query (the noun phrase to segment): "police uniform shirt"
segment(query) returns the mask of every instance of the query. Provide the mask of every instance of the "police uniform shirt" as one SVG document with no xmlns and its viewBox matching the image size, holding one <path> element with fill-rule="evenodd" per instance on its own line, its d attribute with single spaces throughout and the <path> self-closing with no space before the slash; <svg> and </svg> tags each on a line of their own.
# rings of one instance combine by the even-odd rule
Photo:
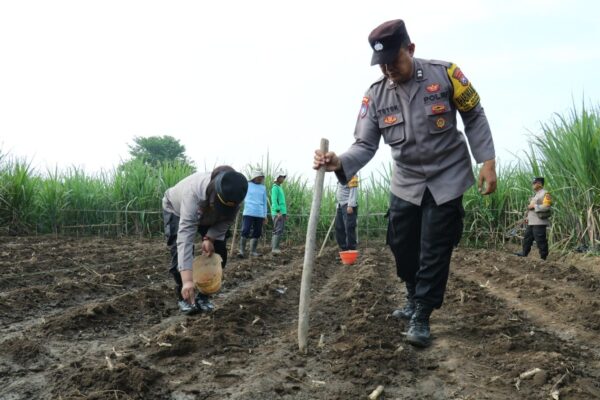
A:
<svg viewBox="0 0 600 400">
<path fill-rule="evenodd" d="M 210 226 L 206 235 L 216 240 L 224 240 L 226 232 L 235 217 L 224 217 L 218 214 L 209 205 L 211 200 L 206 197 L 206 190 L 210 182 L 211 172 L 197 172 L 185 178 L 165 192 L 162 202 L 164 210 L 176 215 L 180 218 L 177 236 L 178 264 L 178 270 L 191 270 L 193 262 L 193 249 L 195 236 L 199 225 Z"/>
<path fill-rule="evenodd" d="M 551 207 L 551 199 L 550 195 L 546 190 L 542 188 L 536 192 L 534 196 L 529 199 L 529 203 L 534 202 L 535 205 L 533 210 L 527 210 L 527 217 L 528 225 L 550 225 L 550 219 L 547 218 L 545 219 L 540 218 L 536 212 L 543 211 L 548 211 Z"/>
<path fill-rule="evenodd" d="M 336 198 L 338 206 L 343 207 L 357 207 L 358 191 L 358 185 L 357 180 L 352 180 L 345 184 L 337 183 Z"/>
<path fill-rule="evenodd" d="M 399 85 L 382 77 L 371 86 L 363 98 L 354 133 L 355 141 L 348 151 L 340 155 L 343 171 L 337 173 L 338 179 L 344 184 L 373 157 L 378 148 L 381 137 L 390 147 L 394 163 L 390 190 L 394 195 L 415 205 L 420 205 L 424 192 L 427 187 L 438 205 L 461 196 L 474 182 L 469 149 L 463 135 L 456 127 L 456 111 L 461 114 L 470 148 L 477 164 L 495 158 L 494 146 L 489 125 L 477 93 L 470 82 L 456 65 L 448 62 L 413 58 L 414 79 Z"/>
</svg>

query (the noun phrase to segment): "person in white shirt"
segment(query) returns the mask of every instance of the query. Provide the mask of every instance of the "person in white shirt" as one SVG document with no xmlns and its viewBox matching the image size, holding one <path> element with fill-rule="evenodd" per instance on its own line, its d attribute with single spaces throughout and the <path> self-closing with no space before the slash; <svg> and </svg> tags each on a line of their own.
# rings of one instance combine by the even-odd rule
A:
<svg viewBox="0 0 600 400">
<path fill-rule="evenodd" d="M 225 237 L 227 231 L 232 224 L 247 191 L 248 183 L 244 176 L 229 166 L 220 166 L 209 172 L 197 172 L 185 178 L 166 191 L 162 201 L 165 235 L 171 255 L 170 273 L 174 276 L 179 310 L 185 314 L 192 314 L 199 311 L 210 312 L 215 308 L 209 297 L 201 293 L 196 294 L 192 274 L 192 268 L 194 253 L 194 242 L 197 231 L 202 237 L 201 252 L 210 256 L 215 252 L 222 257 L 222 267 L 226 267 L 227 255 Z"/>
</svg>

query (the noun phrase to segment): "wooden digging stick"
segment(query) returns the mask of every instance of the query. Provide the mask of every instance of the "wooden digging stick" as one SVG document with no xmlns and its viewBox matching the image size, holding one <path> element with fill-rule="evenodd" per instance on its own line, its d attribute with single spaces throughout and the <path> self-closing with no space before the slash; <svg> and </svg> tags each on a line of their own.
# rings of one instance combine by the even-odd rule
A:
<svg viewBox="0 0 600 400">
<path fill-rule="evenodd" d="M 300 293 L 298 327 L 298 338 L 299 350 L 305 354 L 307 351 L 307 342 L 309 322 L 310 288 L 315 252 L 317 225 L 318 221 L 324 181 L 325 171 L 325 167 L 321 166 L 317 172 L 316 177 L 311 208 L 307 230 L 304 259 Z M 327 139 L 322 138 L 320 144 L 320 149 L 323 153 L 327 153 L 329 143 Z"/>
</svg>

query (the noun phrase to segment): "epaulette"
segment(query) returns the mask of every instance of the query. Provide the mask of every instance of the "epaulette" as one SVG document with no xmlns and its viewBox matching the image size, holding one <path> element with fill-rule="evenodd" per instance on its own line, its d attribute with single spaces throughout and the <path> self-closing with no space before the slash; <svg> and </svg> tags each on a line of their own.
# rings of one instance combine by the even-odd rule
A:
<svg viewBox="0 0 600 400">
<path fill-rule="evenodd" d="M 441 65 L 447 68 L 448 68 L 453 64 L 450 62 L 439 60 L 422 60 L 430 64 L 437 65 Z"/>
<path fill-rule="evenodd" d="M 369 89 L 385 80 L 386 80 L 385 76 L 383 75 L 374 82 L 370 85 Z"/>
</svg>

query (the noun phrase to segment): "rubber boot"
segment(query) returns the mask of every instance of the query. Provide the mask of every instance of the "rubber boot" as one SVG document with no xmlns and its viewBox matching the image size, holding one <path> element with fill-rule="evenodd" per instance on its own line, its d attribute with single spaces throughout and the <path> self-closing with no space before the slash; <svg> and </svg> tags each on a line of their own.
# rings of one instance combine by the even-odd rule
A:
<svg viewBox="0 0 600 400">
<path fill-rule="evenodd" d="M 247 238 L 242 236 L 241 238 L 240 236 L 240 245 L 238 254 L 238 258 L 245 258 L 246 256 L 246 248 Z"/>
<path fill-rule="evenodd" d="M 280 254 L 281 252 L 280 248 L 279 247 L 281 235 L 273 235 L 272 238 L 272 254 Z"/>
<path fill-rule="evenodd" d="M 410 320 L 408 330 L 406 336 L 408 342 L 412 345 L 418 347 L 425 347 L 429 346 L 431 342 L 430 337 L 430 331 L 429 320 L 432 310 L 432 308 L 422 303 L 417 302 L 414 314 Z"/>
<path fill-rule="evenodd" d="M 262 256 L 261 255 L 261 254 L 257 252 L 258 240 L 257 238 L 254 238 L 250 240 L 250 246 L 251 250 L 250 255 L 254 257 Z"/>
<path fill-rule="evenodd" d="M 414 283 L 410 283 L 406 282 L 406 286 L 407 292 L 406 297 L 406 301 L 405 305 L 401 308 L 394 310 L 392 314 L 393 318 L 399 319 L 410 320 L 415 312 L 416 305 L 414 297 L 416 286 Z"/>
</svg>

